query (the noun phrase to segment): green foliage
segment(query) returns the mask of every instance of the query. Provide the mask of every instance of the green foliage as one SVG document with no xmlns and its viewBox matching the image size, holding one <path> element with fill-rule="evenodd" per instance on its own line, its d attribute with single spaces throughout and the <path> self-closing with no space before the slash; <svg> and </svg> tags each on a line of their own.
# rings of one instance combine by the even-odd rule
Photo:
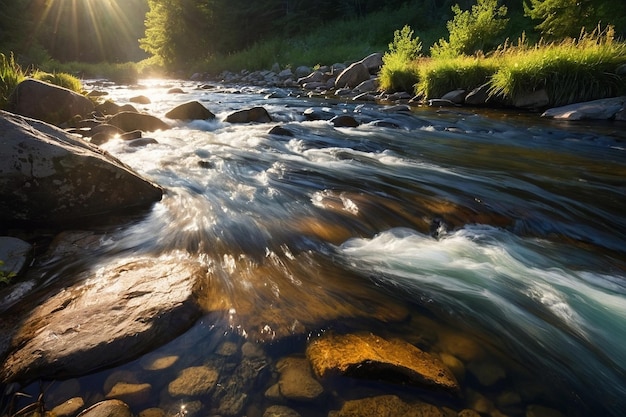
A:
<svg viewBox="0 0 626 417">
<path fill-rule="evenodd" d="M 413 87 L 419 80 L 417 68 L 413 62 L 421 55 L 422 45 L 418 36 L 414 37 L 414 33 L 410 26 L 406 25 L 401 29 L 394 32 L 394 39 L 389 45 L 389 49 L 383 56 L 383 64 L 379 76 L 379 82 L 382 89 L 386 91 L 411 91 Z"/>
<path fill-rule="evenodd" d="M 42 71 L 55 74 L 62 73 L 72 74 L 76 77 L 85 78 L 105 78 L 119 84 L 132 84 L 138 81 L 140 74 L 140 65 L 134 62 L 120 63 L 105 63 L 107 62 L 98 63 L 72 62 L 62 63 L 52 60 L 41 67 Z"/>
<path fill-rule="evenodd" d="M 81 93 L 83 90 L 81 81 L 76 77 L 70 74 L 66 73 L 50 73 L 42 71 L 36 71 L 29 75 L 35 79 L 69 89 L 73 91 Z"/>
<path fill-rule="evenodd" d="M 541 89 L 546 89 L 551 105 L 555 106 L 626 94 L 626 79 L 615 74 L 616 67 L 626 62 L 626 43 L 615 40 L 613 29 L 610 27 L 603 31 L 598 30 L 588 34 L 584 33 L 577 39 L 569 39 L 556 43 L 540 44 L 530 47 L 522 40 L 515 46 L 504 48 L 496 54 L 502 64 L 491 80 L 491 92 L 502 97 L 509 98 Z"/>
<path fill-rule="evenodd" d="M 0 284 L 9 284 L 12 278 L 13 278 L 17 275 L 13 272 L 5 272 L 4 270 L 0 269 Z M 4 264 L 5 263 L 1 260 L 0 260 L 0 266 L 1 268 Z"/>
<path fill-rule="evenodd" d="M 270 68 L 276 62 L 282 67 L 296 67 L 300 65 L 332 64 L 332 63 L 358 60 L 371 53 L 385 50 L 390 40 L 390 35 L 398 26 L 398 22 L 420 21 L 421 10 L 408 6 L 371 13 L 363 17 L 345 21 L 332 21 L 307 31 L 305 36 L 281 36 L 258 42 L 241 51 L 233 53 L 217 53 L 199 62 L 194 69 L 211 72 L 216 74 L 226 69 L 233 71 L 244 69 L 253 70 Z M 369 29 L 364 32 L 364 27 Z"/>
<path fill-rule="evenodd" d="M 24 79 L 25 75 L 21 67 L 16 63 L 12 53 L 8 57 L 0 52 L 0 109 L 6 109 L 7 107 L 9 97 L 17 85 Z"/>
<path fill-rule="evenodd" d="M 436 57 L 452 57 L 464 54 L 470 55 L 477 51 L 483 51 L 498 44 L 498 37 L 505 29 L 509 19 L 504 18 L 507 12 L 506 6 L 498 6 L 498 0 L 477 0 L 477 4 L 473 5 L 471 10 L 462 11 L 458 4 L 452 7 L 454 18 L 446 23 L 449 33 L 449 40 L 441 39 L 431 48 L 431 56 Z"/>
<path fill-rule="evenodd" d="M 394 39 L 389 45 L 389 51 L 385 55 L 396 55 L 407 60 L 412 60 L 416 59 L 421 55 L 422 45 L 418 36 L 413 39 L 414 33 L 409 25 L 405 25 L 401 30 L 396 30 L 394 33 Z"/>
<path fill-rule="evenodd" d="M 591 29 L 599 24 L 608 25 L 619 25 L 623 29 L 626 22 L 626 3 L 622 0 L 605 0 L 601 2 L 594 0 L 524 0 L 524 14 L 534 20 L 542 20 L 536 27 L 545 38 L 559 40 L 567 37 L 576 38 L 584 28 Z"/>
<path fill-rule="evenodd" d="M 419 68 L 419 77 L 420 81 L 416 87 L 415 94 L 425 98 L 438 98 L 451 91 L 458 89 L 471 90 L 485 84 L 497 70 L 496 60 L 474 57 L 459 56 L 454 58 L 445 58 L 431 59 L 422 63 Z"/>
</svg>

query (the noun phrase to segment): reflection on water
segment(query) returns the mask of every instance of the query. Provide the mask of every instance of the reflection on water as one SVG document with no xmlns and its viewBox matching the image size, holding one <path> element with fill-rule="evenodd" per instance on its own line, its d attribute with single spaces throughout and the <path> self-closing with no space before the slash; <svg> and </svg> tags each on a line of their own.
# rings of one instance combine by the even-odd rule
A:
<svg viewBox="0 0 626 417">
<path fill-rule="evenodd" d="M 327 403 L 287 402 L 302 415 L 326 415 L 347 399 L 391 393 L 460 410 L 471 407 L 485 415 L 525 416 L 529 406 L 546 406 L 571 416 L 619 416 L 626 407 L 626 262 L 626 218 L 623 214 L 626 192 L 626 150 L 623 136 L 609 123 L 597 126 L 567 125 L 537 120 L 536 116 L 490 115 L 423 110 L 390 112 L 375 106 L 291 98 L 265 100 L 256 92 L 230 93 L 192 89 L 183 97 L 166 95 L 164 86 L 154 85 L 148 110 L 161 115 L 183 100 L 200 99 L 217 117 L 216 121 L 177 122 L 173 130 L 153 133 L 159 143 L 136 149 L 117 139 L 102 147 L 166 189 L 166 195 L 144 219 L 111 231 L 100 255 L 102 260 L 122 253 L 163 254 L 182 250 L 209 271 L 198 298 L 207 315 L 185 334 L 129 364 L 75 380 L 50 390 L 51 404 L 70 392 L 94 403 L 109 391 L 111 380 L 152 384 L 150 396 L 132 407 L 135 412 L 159 406 L 170 415 L 201 408 L 198 415 L 258 415 L 277 401 L 266 392 L 276 382 L 275 361 L 286 355 L 303 354 L 307 339 L 330 330 L 341 332 L 368 330 L 385 337 L 399 337 L 439 357 L 455 371 L 463 387 L 461 398 L 442 397 L 419 389 L 348 379 L 326 381 Z M 163 392 L 182 369 L 209 364 L 220 371 L 216 391 L 199 399 L 170 398 Z M 269 125 L 232 125 L 221 121 L 230 111 L 262 104 L 276 121 L 295 135 L 291 137 L 268 135 Z M 336 114 L 350 113 L 363 123 L 357 129 L 336 128 L 324 121 L 305 121 L 301 111 L 314 105 Z M 121 104 L 137 92 L 114 88 L 112 98 Z M 240 408 L 225 407 L 237 394 L 246 394 Z M 392 121 L 399 128 L 377 127 L 376 120 Z M 170 363 L 167 367 L 146 366 L 155 358 Z"/>
</svg>

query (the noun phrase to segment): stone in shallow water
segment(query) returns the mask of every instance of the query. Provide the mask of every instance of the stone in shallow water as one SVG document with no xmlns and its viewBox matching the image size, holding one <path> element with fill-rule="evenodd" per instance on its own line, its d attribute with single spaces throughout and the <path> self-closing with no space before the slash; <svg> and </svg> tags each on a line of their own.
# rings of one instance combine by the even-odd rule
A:
<svg viewBox="0 0 626 417">
<path fill-rule="evenodd" d="M 151 385 L 146 383 L 138 384 L 119 382 L 118 381 L 106 395 L 106 399 L 119 399 L 132 406 L 140 405 L 146 403 L 150 398 L 152 387 Z"/>
<path fill-rule="evenodd" d="M 199 396 L 207 394 L 215 387 L 219 374 L 216 369 L 204 366 L 197 366 L 184 369 L 175 380 L 168 385 L 168 393 L 174 397 Z"/>
<path fill-rule="evenodd" d="M 154 408 L 150 408 L 143 410 L 139 413 L 139 417 L 165 417 L 166 413 L 163 409 L 156 407 L 152 407 Z"/>
<path fill-rule="evenodd" d="M 59 417 L 66 417 L 76 415 L 79 410 L 84 406 L 84 400 L 80 397 L 74 397 L 55 407 L 51 411 L 52 415 Z"/>
<path fill-rule="evenodd" d="M 108 400 L 97 403 L 80 413 L 77 417 L 132 417 L 132 413 L 128 405 L 123 402 L 119 400 Z"/>
<path fill-rule="evenodd" d="M 506 372 L 500 365 L 492 361 L 485 360 L 483 361 L 475 361 L 468 364 L 467 368 L 472 375 L 474 375 L 481 385 L 486 386 L 491 386 L 506 378 Z"/>
<path fill-rule="evenodd" d="M 354 400 L 346 401 L 339 411 L 331 411 L 327 417 L 444 417 L 443 411 L 434 405 L 420 402 L 416 403 L 406 403 L 398 397 L 394 395 L 384 395 L 382 396 L 372 397 Z"/>
<path fill-rule="evenodd" d="M 205 270 L 195 262 L 175 256 L 164 255 L 159 257 L 122 258 L 90 267 L 63 282 L 65 289 L 50 287 L 31 304 L 22 306 L 0 318 L 0 330 L 4 340 L 11 340 L 12 344 L 0 343 L 4 351 L 0 353 L 5 359 L 0 366 L 0 378 L 4 381 L 24 381 L 33 378 L 58 378 L 83 375 L 99 368 L 134 357 L 174 338 L 192 326 L 201 312 L 195 301 L 194 291 L 198 279 L 205 276 Z M 15 323 L 15 314 L 22 318 L 21 323 Z"/>
<path fill-rule="evenodd" d="M 141 365 L 144 370 L 156 371 L 166 369 L 170 367 L 175 364 L 179 360 L 179 356 L 174 355 L 170 355 L 164 356 L 155 354 L 143 357 L 140 362 Z"/>
<path fill-rule="evenodd" d="M 313 377 L 310 366 L 307 360 L 303 358 L 290 357 L 281 359 L 277 365 L 277 368 L 280 373 L 280 378 L 278 383 L 280 392 L 284 398 L 299 401 L 311 401 L 317 398 L 323 393 L 324 389 Z"/>
<path fill-rule="evenodd" d="M 291 408 L 284 406 L 278 405 L 274 405 L 267 408 L 264 413 L 262 417 L 300 417 L 300 414 Z"/>
<path fill-rule="evenodd" d="M 387 379 L 393 382 L 407 383 L 452 391 L 458 390 L 459 386 L 452 372 L 437 358 L 401 340 L 386 340 L 372 334 L 356 334 L 338 335 L 328 332 L 308 345 L 306 353 L 318 378 L 334 374 L 342 374 L 370 379 Z"/>
</svg>

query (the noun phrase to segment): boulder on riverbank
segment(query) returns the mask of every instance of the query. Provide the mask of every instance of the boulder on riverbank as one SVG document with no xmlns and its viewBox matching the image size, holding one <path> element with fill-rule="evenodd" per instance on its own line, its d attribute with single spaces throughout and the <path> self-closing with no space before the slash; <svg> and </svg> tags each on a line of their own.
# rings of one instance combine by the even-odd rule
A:
<svg viewBox="0 0 626 417">
<path fill-rule="evenodd" d="M 27 79 L 19 83 L 11 95 L 9 101 L 9 110 L 14 113 L 24 116 L 44 121 L 52 124 L 59 125 L 67 122 L 76 116 L 85 117 L 94 110 L 94 105 L 91 100 L 84 96 L 68 89 L 33 79 Z"/>
<path fill-rule="evenodd" d="M 100 149 L 55 127 L 39 121 L 25 118 L 6 112 L 0 112 L 0 154 L 4 155 L 0 163 L 0 220 L 5 221 L 14 221 L 75 226 L 77 221 L 91 219 L 95 217 L 126 212 L 130 209 L 148 207 L 162 198 L 162 189 L 138 175 L 118 160 Z"/>
</svg>

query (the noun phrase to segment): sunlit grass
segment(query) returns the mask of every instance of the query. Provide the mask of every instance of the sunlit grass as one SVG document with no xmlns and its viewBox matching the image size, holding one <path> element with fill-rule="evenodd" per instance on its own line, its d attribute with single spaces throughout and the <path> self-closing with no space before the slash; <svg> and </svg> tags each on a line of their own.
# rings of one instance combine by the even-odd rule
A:
<svg viewBox="0 0 626 417">
<path fill-rule="evenodd" d="M 70 74 L 66 73 L 50 73 L 42 71 L 36 71 L 29 75 L 32 78 L 72 90 L 73 91 L 81 93 L 83 90 L 81 81 L 76 77 Z"/>
<path fill-rule="evenodd" d="M 584 33 L 577 39 L 571 39 L 556 43 L 540 43 L 531 47 L 521 40 L 514 46 L 504 46 L 493 56 L 501 61 L 498 71 L 491 78 L 491 93 L 506 98 L 542 89 L 547 91 L 551 105 L 559 105 L 614 96 L 626 93 L 626 80 L 615 73 L 619 65 L 626 63 L 626 42 L 614 40 L 612 29 L 610 28 L 602 32 Z"/>
<path fill-rule="evenodd" d="M 451 91 L 458 89 L 469 91 L 486 83 L 497 70 L 497 62 L 493 59 L 487 59 L 483 57 L 473 57 L 461 56 L 454 58 L 434 58 L 422 60 L 418 68 L 418 75 L 419 81 L 415 87 L 414 91 L 416 95 L 426 98 L 438 98 Z"/>
<path fill-rule="evenodd" d="M 530 45 L 522 36 L 515 45 L 505 44 L 486 56 L 461 56 L 446 58 L 423 58 L 410 62 L 399 60 L 387 60 L 381 71 L 381 87 L 389 92 L 402 88 L 424 98 L 437 98 L 452 90 L 459 89 L 470 90 L 486 83 L 490 85 L 490 94 L 510 102 L 515 97 L 543 89 L 547 91 L 550 106 L 555 106 L 626 94 L 626 78 L 615 73 L 619 65 L 626 64 L 626 42 L 614 39 L 611 27 L 603 31 L 597 30 L 591 33 L 582 33 L 578 39 L 570 39 L 559 42 Z M 411 89 L 410 83 L 415 83 Z"/>
<path fill-rule="evenodd" d="M 0 109 L 6 109 L 8 104 L 8 100 L 12 92 L 15 88 L 25 77 L 24 70 L 16 63 L 12 54 L 8 56 L 0 53 Z"/>
</svg>

